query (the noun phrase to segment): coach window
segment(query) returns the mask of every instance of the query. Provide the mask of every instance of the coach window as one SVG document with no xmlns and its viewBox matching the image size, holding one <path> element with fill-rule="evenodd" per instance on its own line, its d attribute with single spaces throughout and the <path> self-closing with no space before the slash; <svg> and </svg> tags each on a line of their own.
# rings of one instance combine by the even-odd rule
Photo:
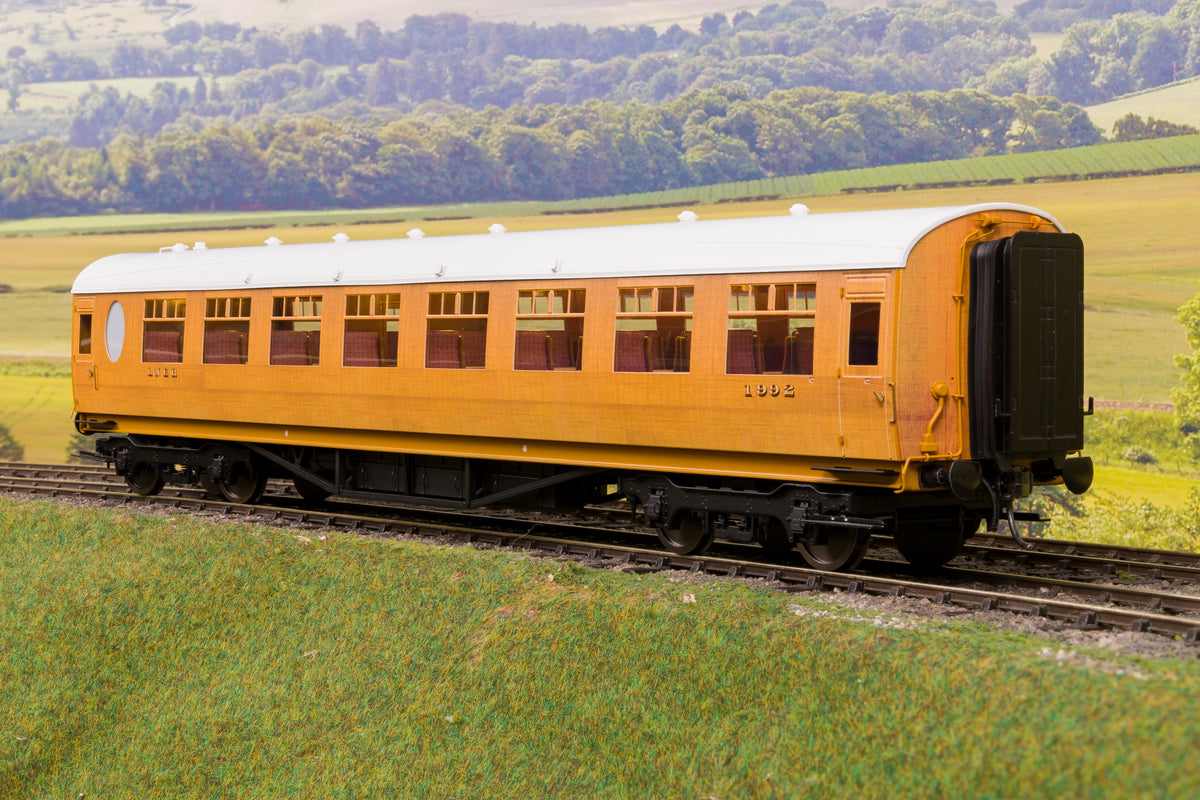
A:
<svg viewBox="0 0 1200 800">
<path fill-rule="evenodd" d="M 92 352 L 92 313 L 79 314 L 79 326 L 78 345 L 77 352 L 81 355 L 90 355 Z"/>
<path fill-rule="evenodd" d="M 298 366 L 317 365 L 320 359 L 322 296 L 279 296 L 273 298 L 270 359 L 271 365 L 289 365 Z"/>
<path fill-rule="evenodd" d="M 580 370 L 585 304 L 585 289 L 538 289 L 519 291 L 514 352 L 514 368 L 518 370 Z"/>
<path fill-rule="evenodd" d="M 811 375 L 813 371 L 813 357 L 815 334 L 816 285 L 799 283 L 732 285 L 730 294 L 726 374 L 772 374 Z"/>
<path fill-rule="evenodd" d="M 880 317 L 880 302 L 852 302 L 850 308 L 849 345 L 847 364 L 857 366 L 873 366 L 878 364 Z"/>
<path fill-rule="evenodd" d="M 693 301 L 693 287 L 656 287 L 620 288 L 618 292 L 614 368 L 615 372 L 653 372 L 658 371 L 689 372 Z"/>
<path fill-rule="evenodd" d="M 372 294 L 347 295 L 346 299 L 343 359 L 343 365 L 349 367 L 396 367 L 397 360 L 400 302 L 400 294 L 376 293 Z"/>
<path fill-rule="evenodd" d="M 148 300 L 144 301 L 143 330 L 143 361 L 147 363 L 182 363 L 184 332 L 184 319 L 186 315 L 186 301 L 180 298 Z"/>
<path fill-rule="evenodd" d="M 251 304 L 250 297 L 221 297 L 205 299 L 205 310 L 203 364 L 246 364 L 247 360 Z"/>
<path fill-rule="evenodd" d="M 489 293 L 485 291 L 467 291 L 463 292 L 430 292 L 428 302 L 426 354 L 426 368 L 484 368 L 485 360 Z"/>
</svg>

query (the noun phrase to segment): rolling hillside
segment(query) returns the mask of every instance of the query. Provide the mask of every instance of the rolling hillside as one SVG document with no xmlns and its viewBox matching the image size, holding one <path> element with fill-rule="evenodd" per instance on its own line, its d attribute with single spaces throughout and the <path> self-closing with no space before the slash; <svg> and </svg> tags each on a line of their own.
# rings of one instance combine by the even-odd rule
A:
<svg viewBox="0 0 1200 800">
<path fill-rule="evenodd" d="M 1194 78 L 1154 90 L 1128 95 L 1106 103 L 1090 106 L 1085 109 L 1093 123 L 1106 132 L 1111 132 L 1114 122 L 1130 113 L 1146 118 L 1152 117 L 1176 123 L 1200 127 L 1200 78 Z"/>
</svg>

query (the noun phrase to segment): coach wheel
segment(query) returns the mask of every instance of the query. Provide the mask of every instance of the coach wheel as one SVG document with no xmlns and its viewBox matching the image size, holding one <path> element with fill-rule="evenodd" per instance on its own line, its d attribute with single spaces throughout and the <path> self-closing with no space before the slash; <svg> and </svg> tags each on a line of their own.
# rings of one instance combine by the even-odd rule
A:
<svg viewBox="0 0 1200 800">
<path fill-rule="evenodd" d="M 853 569 L 862 559 L 866 551 L 870 538 L 870 532 L 853 529 L 831 529 L 826 532 L 819 542 L 799 542 L 796 546 L 806 562 L 815 569 L 832 571 Z"/>
<path fill-rule="evenodd" d="M 229 502 L 240 504 L 246 504 L 256 502 L 261 496 L 265 488 L 267 480 L 267 473 L 255 460 L 234 465 L 232 477 L 227 481 L 218 481 L 217 486 L 221 495 Z"/>
<path fill-rule="evenodd" d="M 304 500 L 311 503 L 320 503 L 327 499 L 330 495 L 329 491 L 306 479 L 298 475 L 293 477 L 293 483 L 297 491 Z"/>
<path fill-rule="evenodd" d="M 132 492 L 140 496 L 150 496 L 158 494 L 164 486 L 164 481 L 157 466 L 146 462 L 139 462 L 133 466 L 125 476 L 126 481 Z"/>
<path fill-rule="evenodd" d="M 895 545 L 903 557 L 919 572 L 930 572 L 935 571 L 953 559 L 961 550 L 966 534 L 973 531 L 980 521 L 977 516 L 969 516 L 964 519 L 897 519 L 893 533 Z"/>
<path fill-rule="evenodd" d="M 670 551 L 682 555 L 689 555 L 701 553 L 708 549 L 713 540 L 713 532 L 703 516 L 686 511 L 675 520 L 676 527 L 658 529 L 658 534 L 661 544 Z"/>
</svg>

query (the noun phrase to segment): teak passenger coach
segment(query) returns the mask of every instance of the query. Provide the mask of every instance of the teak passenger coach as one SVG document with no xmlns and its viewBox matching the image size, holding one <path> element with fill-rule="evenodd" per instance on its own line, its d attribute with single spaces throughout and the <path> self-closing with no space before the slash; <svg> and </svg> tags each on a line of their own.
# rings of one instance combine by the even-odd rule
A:
<svg viewBox="0 0 1200 800">
<path fill-rule="evenodd" d="M 800 206 L 779 217 L 698 221 L 687 211 L 674 223 L 473 235 L 353 242 L 339 234 L 332 243 L 209 250 L 200 244 L 100 259 L 74 282 L 73 377 L 77 428 L 99 437 L 95 449 L 140 493 L 155 493 L 165 482 L 196 483 L 240 503 L 257 498 L 268 476 L 290 476 L 305 498 L 371 498 L 466 507 L 512 502 L 568 507 L 621 494 L 634 503 L 671 551 L 698 552 L 717 537 L 799 551 L 819 568 L 848 568 L 858 562 L 871 532 L 891 532 L 905 556 L 923 568 L 947 562 L 984 520 L 992 530 L 1035 485 L 1062 483 L 1077 493 L 1091 485 L 1091 461 L 1083 455 L 1083 244 L 1045 212 L 1015 204 L 813 215 Z"/>
</svg>

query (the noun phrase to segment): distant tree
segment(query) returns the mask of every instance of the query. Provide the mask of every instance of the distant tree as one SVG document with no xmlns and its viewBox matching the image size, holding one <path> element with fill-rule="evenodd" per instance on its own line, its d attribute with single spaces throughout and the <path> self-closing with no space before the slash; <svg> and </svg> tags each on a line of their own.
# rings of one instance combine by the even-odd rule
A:
<svg viewBox="0 0 1200 800">
<path fill-rule="evenodd" d="M 1182 34 L 1160 25 L 1152 28 L 1141 35 L 1138 40 L 1136 50 L 1130 63 L 1130 71 L 1136 78 L 1141 87 L 1154 87 L 1173 82 L 1182 75 L 1187 52 L 1187 43 Z"/>
<path fill-rule="evenodd" d="M 523 199 L 563 199 L 569 195 L 567 150 L 565 139 L 557 132 L 546 128 L 534 129 L 509 125 L 499 125 L 487 135 L 487 144 L 493 158 L 503 171 L 506 193 L 510 196 Z"/>
<path fill-rule="evenodd" d="M 24 457 L 24 447 L 13 438 L 8 428 L 0 425 L 0 460 L 5 461 L 21 461 Z"/>
<path fill-rule="evenodd" d="M 15 69 L 10 71 L 7 77 L 7 86 L 8 90 L 7 109 L 11 112 L 15 112 L 19 109 L 21 89 L 20 78 L 19 72 Z"/>
<path fill-rule="evenodd" d="M 1176 408 L 1176 415 L 1180 428 L 1191 443 L 1196 454 L 1200 457 L 1200 295 L 1196 295 L 1179 309 L 1177 319 L 1183 326 L 1187 335 L 1190 352 L 1175 356 L 1175 363 L 1182 370 L 1181 384 L 1170 392 Z"/>
<path fill-rule="evenodd" d="M 718 12 L 708 17 L 704 17 L 701 21 L 700 28 L 700 35 L 706 37 L 717 37 L 727 25 L 728 21 L 727 17 L 722 13 Z"/>
<path fill-rule="evenodd" d="M 362 61 L 373 61 L 383 56 L 383 33 L 377 24 L 370 20 L 364 20 L 357 23 L 354 40 L 358 58 Z"/>
<path fill-rule="evenodd" d="M 1143 119 L 1138 115 L 1131 113 L 1115 121 L 1113 128 L 1113 140 L 1118 141 L 1130 141 L 1155 138 L 1159 138 L 1198 133 L 1198 128 L 1189 125 L 1173 123 L 1153 118 Z"/>
</svg>

